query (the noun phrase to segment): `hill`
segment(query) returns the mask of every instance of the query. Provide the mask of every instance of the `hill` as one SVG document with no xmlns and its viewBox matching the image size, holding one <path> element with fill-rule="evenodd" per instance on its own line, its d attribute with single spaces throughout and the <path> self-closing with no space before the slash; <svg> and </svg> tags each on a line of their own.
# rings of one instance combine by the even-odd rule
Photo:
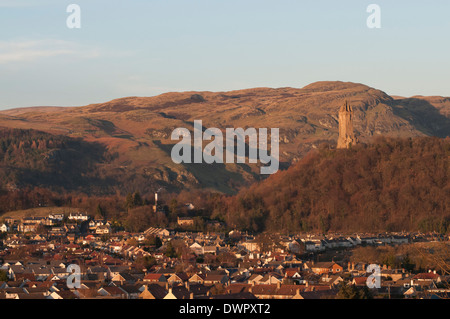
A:
<svg viewBox="0 0 450 319">
<path fill-rule="evenodd" d="M 67 190 L 77 189 L 90 194 L 120 193 L 124 194 L 138 190 L 145 195 L 163 187 L 173 192 L 183 189 L 202 188 L 231 194 L 261 179 L 257 164 L 234 164 L 220 165 L 190 164 L 180 165 L 173 163 L 170 157 L 170 150 L 175 141 L 170 140 L 171 131 L 179 126 L 193 131 L 193 120 L 203 120 L 203 127 L 217 127 L 223 131 L 228 127 L 280 128 L 280 168 L 287 168 L 324 142 L 335 144 L 338 136 L 338 107 L 347 99 L 355 111 L 355 128 L 358 139 L 367 143 L 377 136 L 403 137 L 433 136 L 444 137 L 450 135 L 450 98 L 434 97 L 393 98 L 382 91 L 361 84 L 345 82 L 316 82 L 301 89 L 291 88 L 260 88 L 223 92 L 190 92 L 168 93 L 153 97 L 128 97 L 97 104 L 71 108 L 41 107 L 11 110 L 0 112 L 0 127 L 26 130 L 31 129 L 55 136 L 68 138 L 82 144 L 71 149 L 88 148 L 77 153 L 77 160 L 58 168 L 56 160 L 53 173 L 27 178 L 29 167 L 9 165 L 0 167 L 0 175 L 9 177 L 2 181 L 1 188 L 6 188 L 8 183 L 14 183 L 20 187 L 37 186 L 64 188 L 68 179 Z M 28 145 L 22 145 L 22 150 L 37 161 L 42 160 L 41 167 L 45 167 L 45 152 L 38 155 Z M 75 166 L 76 162 L 90 163 L 89 170 Z M 7 171 L 13 166 L 14 177 Z M 91 147 L 97 148 L 95 152 L 87 151 Z M 81 170 L 81 175 L 76 175 L 77 168 Z M 71 175 L 65 176 L 67 169 Z"/>
<path fill-rule="evenodd" d="M 0 178 L 4 190 L 15 190 L 30 186 L 40 187 L 60 191 L 81 191 L 86 192 L 93 191 L 98 193 L 111 191 L 111 180 L 101 175 L 100 165 L 111 160 L 112 156 L 106 151 L 104 146 L 98 143 L 86 141 L 80 138 L 73 138 L 61 135 L 55 135 L 34 130 L 14 129 L 0 129 Z"/>
<path fill-rule="evenodd" d="M 253 231 L 261 231 L 266 230 L 288 232 L 309 231 L 341 231 L 345 232 L 358 231 L 376 232 L 393 231 L 437 231 L 445 233 L 450 231 L 450 138 L 445 139 L 422 137 L 413 139 L 379 138 L 371 145 L 358 145 L 349 150 L 332 150 L 326 143 L 284 172 L 279 172 L 262 181 L 242 190 L 237 196 L 223 198 L 221 202 L 215 203 L 213 217 L 225 220 L 229 225 Z"/>
</svg>

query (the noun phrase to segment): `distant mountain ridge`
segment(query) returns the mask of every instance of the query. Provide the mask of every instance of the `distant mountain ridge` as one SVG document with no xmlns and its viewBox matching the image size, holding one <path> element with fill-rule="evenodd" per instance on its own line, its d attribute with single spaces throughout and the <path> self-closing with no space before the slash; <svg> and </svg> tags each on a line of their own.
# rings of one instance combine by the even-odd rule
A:
<svg viewBox="0 0 450 319">
<path fill-rule="evenodd" d="M 223 130 L 228 127 L 255 127 L 280 128 L 280 160 L 282 168 L 286 168 L 325 141 L 335 146 L 338 135 L 338 109 L 346 99 L 352 106 L 355 114 L 354 126 L 357 139 L 367 143 L 375 136 L 406 137 L 429 136 L 445 137 L 450 135 L 450 97 L 426 97 L 418 96 L 410 98 L 392 97 L 381 91 L 359 83 L 325 81 L 313 83 L 302 88 L 259 88 L 222 92 L 189 92 L 167 93 L 152 97 L 127 97 L 85 106 L 65 108 L 55 107 L 40 107 L 0 111 L 0 128 L 31 129 L 82 140 L 88 143 L 98 143 L 109 153 L 108 160 L 97 164 L 100 174 L 110 182 L 109 188 L 111 192 L 117 191 L 124 193 L 138 189 L 143 193 L 150 193 L 163 186 L 171 190 L 194 187 L 199 187 L 231 193 L 261 178 L 257 165 L 238 164 L 216 165 L 191 164 L 181 165 L 173 163 L 170 157 L 171 146 L 176 142 L 170 140 L 171 131 L 179 126 L 193 131 L 193 120 L 202 120 L 204 127 L 217 127 Z M 16 184 L 21 186 L 21 181 L 17 179 Z"/>
</svg>

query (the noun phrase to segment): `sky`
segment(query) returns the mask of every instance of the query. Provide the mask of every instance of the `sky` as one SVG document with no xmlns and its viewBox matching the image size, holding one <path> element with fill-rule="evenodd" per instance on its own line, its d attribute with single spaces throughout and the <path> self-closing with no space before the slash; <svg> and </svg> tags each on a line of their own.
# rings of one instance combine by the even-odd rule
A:
<svg viewBox="0 0 450 319">
<path fill-rule="evenodd" d="M 415 1 L 395 0 L 341 0 L 98 0 L 0 0 L 0 109 L 33 106 L 78 106 L 102 102 L 126 96 L 150 96 L 173 91 L 225 91 L 257 87 L 302 87 L 316 81 L 348 81 L 366 84 L 392 95 L 410 96 L 417 95 L 435 95 L 450 96 L 449 76 L 450 72 L 450 0 Z M 66 11 L 70 4 L 79 4 L 81 28 L 68 29 L 66 21 L 71 14 Z M 371 15 L 366 8 L 371 4 L 377 4 L 381 10 L 381 28 L 368 28 L 367 19 Z"/>
</svg>

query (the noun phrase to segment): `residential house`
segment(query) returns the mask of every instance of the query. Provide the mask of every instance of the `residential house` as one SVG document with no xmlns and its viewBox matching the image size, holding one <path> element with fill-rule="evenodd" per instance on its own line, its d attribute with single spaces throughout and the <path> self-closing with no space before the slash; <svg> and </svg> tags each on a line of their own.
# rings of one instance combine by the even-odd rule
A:
<svg viewBox="0 0 450 319">
<path fill-rule="evenodd" d="M 85 221 L 89 220 L 90 217 L 89 216 L 85 214 L 79 213 L 73 214 L 71 212 L 68 218 L 69 220 L 80 221 Z"/>
<path fill-rule="evenodd" d="M 193 299 L 193 293 L 192 296 L 188 289 L 187 290 L 185 286 L 179 286 L 175 287 L 172 287 L 168 289 L 168 293 L 166 295 L 163 299 Z"/>
<path fill-rule="evenodd" d="M 259 299 L 293 299 L 300 291 L 304 290 L 304 286 L 298 285 L 283 285 L 280 283 L 276 284 L 264 285 L 256 285 L 252 286 L 247 290 Z"/>
<path fill-rule="evenodd" d="M 167 294 L 167 290 L 162 287 L 161 285 L 155 284 L 144 285 L 144 290 L 140 293 L 139 298 L 140 299 L 163 299 Z"/>
<path fill-rule="evenodd" d="M 215 274 L 207 273 L 205 278 L 204 280 L 204 284 L 216 284 L 218 283 L 223 284 L 227 284 L 229 279 L 227 275 L 225 274 Z"/>
<path fill-rule="evenodd" d="M 328 273 L 332 273 L 334 274 L 343 272 L 343 267 L 334 262 L 319 262 L 315 263 L 313 262 L 309 262 L 305 264 L 308 270 L 309 269 L 314 273 L 320 275 Z"/>
<path fill-rule="evenodd" d="M 241 244 L 246 250 L 251 252 L 255 251 L 259 251 L 260 249 L 260 244 L 253 240 L 249 240 L 247 241 L 241 243 Z"/>
<path fill-rule="evenodd" d="M 149 273 L 144 276 L 143 281 L 147 283 L 165 282 L 167 282 L 167 277 L 160 273 Z"/>
<path fill-rule="evenodd" d="M 112 277 L 111 280 L 112 282 L 117 283 L 121 285 L 131 285 L 135 283 L 137 281 L 135 277 L 129 273 L 127 272 L 120 272 Z"/>
<path fill-rule="evenodd" d="M 207 274 L 197 273 L 190 277 L 188 281 L 191 283 L 199 283 L 203 284 Z"/>
<path fill-rule="evenodd" d="M 174 273 L 176 274 L 172 274 L 167 280 L 168 283 L 174 285 L 172 284 L 179 283 L 184 283 L 184 282 L 189 280 L 189 278 L 186 273 Z"/>
<path fill-rule="evenodd" d="M 323 240 L 304 240 L 305 250 L 309 252 L 313 252 L 324 251 L 326 248 L 326 242 Z"/>
<path fill-rule="evenodd" d="M 343 282 L 344 280 L 342 276 L 338 275 L 331 275 L 331 276 L 327 273 L 321 277 L 321 280 L 322 282 L 332 286 L 336 286 Z"/>
<path fill-rule="evenodd" d="M 259 284 L 265 284 L 269 285 L 282 283 L 284 277 L 280 274 L 278 273 L 273 272 L 266 274 L 259 282 Z"/>
<path fill-rule="evenodd" d="M 123 290 L 116 286 L 106 286 L 102 287 L 97 291 L 99 295 L 103 296 L 114 297 L 122 299 L 126 299 L 127 297 L 127 293 Z"/>
<path fill-rule="evenodd" d="M 189 246 L 189 248 L 194 254 L 198 255 L 202 255 L 203 253 L 203 248 L 198 242 L 194 242 L 193 244 Z"/>
<path fill-rule="evenodd" d="M 183 226 L 190 226 L 194 225 L 194 219 L 189 217 L 178 217 L 177 220 L 178 225 Z"/>
<path fill-rule="evenodd" d="M 301 244 L 298 240 L 294 240 L 287 243 L 286 248 L 291 252 L 295 254 L 297 254 L 301 253 L 304 248 L 304 243 L 302 242 Z"/>
<path fill-rule="evenodd" d="M 100 225 L 102 226 L 98 226 L 95 230 L 95 234 L 99 235 L 103 235 L 110 234 L 111 232 L 111 227 L 108 225 Z"/>
<path fill-rule="evenodd" d="M 139 299 L 140 294 L 142 293 L 136 285 L 122 285 L 118 287 L 125 293 L 125 299 Z"/>
</svg>

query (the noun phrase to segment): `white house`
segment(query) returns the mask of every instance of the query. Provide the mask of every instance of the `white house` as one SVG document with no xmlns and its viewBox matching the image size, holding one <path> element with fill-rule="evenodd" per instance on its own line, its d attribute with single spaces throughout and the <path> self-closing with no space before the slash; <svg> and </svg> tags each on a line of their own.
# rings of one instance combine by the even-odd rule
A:
<svg viewBox="0 0 450 319">
<path fill-rule="evenodd" d="M 246 241 L 241 244 L 246 250 L 251 251 L 256 251 L 260 250 L 260 246 L 257 242 L 253 241 Z"/>
<path fill-rule="evenodd" d="M 95 231 L 96 234 L 110 234 L 111 232 L 111 228 L 107 225 L 104 225 L 97 227 Z"/>
<path fill-rule="evenodd" d="M 64 214 L 49 214 L 48 217 L 49 219 L 60 222 L 63 221 L 64 217 Z"/>
<path fill-rule="evenodd" d="M 325 244 L 326 243 L 322 240 L 312 240 L 308 241 L 304 240 L 305 248 L 308 251 L 324 251 L 326 247 Z"/>
<path fill-rule="evenodd" d="M 300 253 L 302 245 L 296 240 L 290 241 L 287 245 L 288 250 L 295 254 Z"/>
<path fill-rule="evenodd" d="M 203 254 L 203 248 L 199 243 L 195 242 L 189 247 L 192 252 L 197 255 L 199 255 Z"/>
<path fill-rule="evenodd" d="M 89 223 L 89 229 L 91 230 L 95 230 L 96 228 L 104 225 L 104 222 L 101 220 L 91 220 Z"/>
<path fill-rule="evenodd" d="M 73 214 L 71 212 L 68 218 L 70 220 L 82 221 L 86 221 L 89 220 L 89 216 L 81 213 L 79 213 Z"/>
</svg>

